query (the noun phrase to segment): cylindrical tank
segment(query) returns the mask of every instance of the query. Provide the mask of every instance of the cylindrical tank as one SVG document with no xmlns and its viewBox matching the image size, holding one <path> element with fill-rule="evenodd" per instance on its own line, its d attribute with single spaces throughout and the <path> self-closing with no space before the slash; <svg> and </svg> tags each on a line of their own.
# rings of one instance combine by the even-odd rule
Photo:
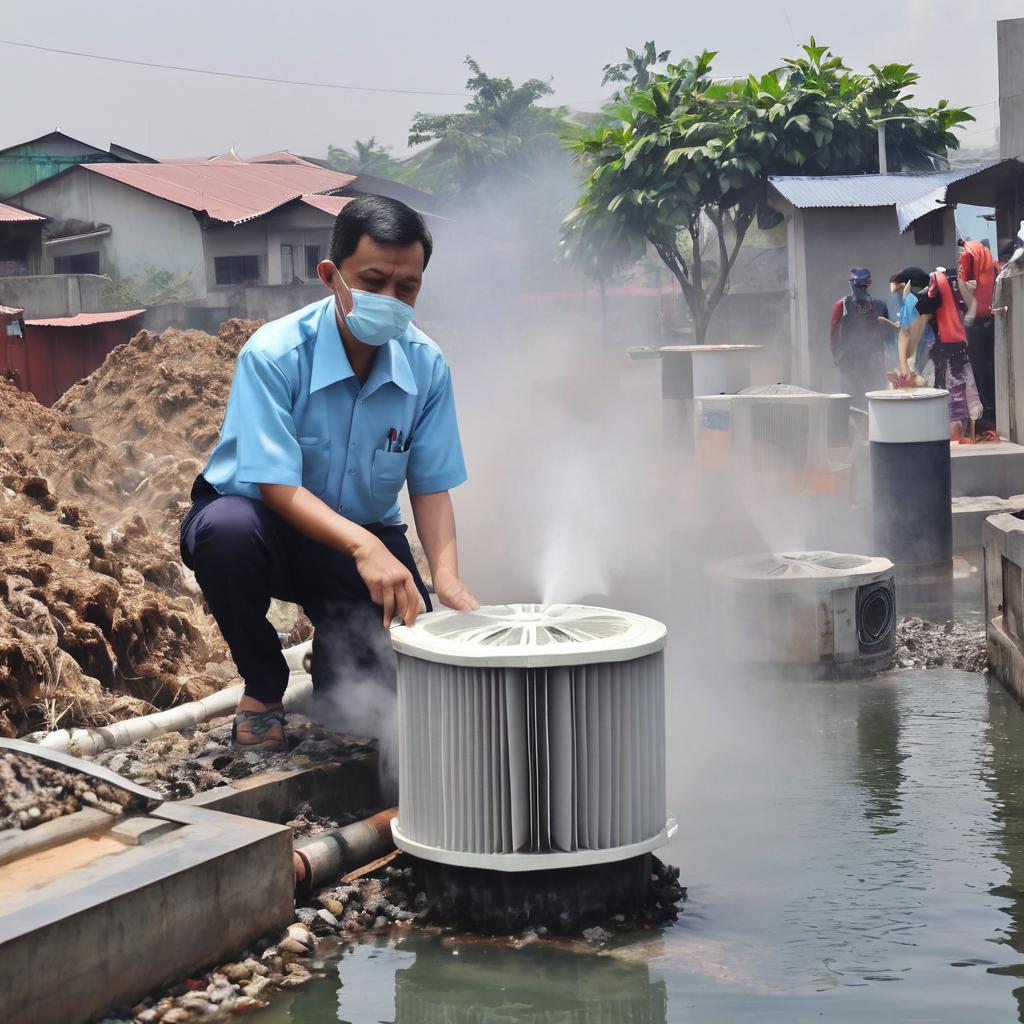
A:
<svg viewBox="0 0 1024 1024">
<path fill-rule="evenodd" d="M 875 550 L 888 556 L 898 566 L 913 567 L 919 575 L 933 570 L 940 577 L 951 567 L 953 550 L 952 537 L 951 474 L 949 438 L 948 391 L 931 387 L 868 392 Z"/>
</svg>

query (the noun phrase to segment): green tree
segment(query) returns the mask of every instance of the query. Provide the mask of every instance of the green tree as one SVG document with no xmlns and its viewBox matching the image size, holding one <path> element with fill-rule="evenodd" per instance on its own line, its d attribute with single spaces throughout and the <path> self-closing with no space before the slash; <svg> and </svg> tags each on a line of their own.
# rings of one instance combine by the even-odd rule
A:
<svg viewBox="0 0 1024 1024">
<path fill-rule="evenodd" d="M 374 136 L 366 141 L 355 140 L 353 150 L 328 145 L 327 162 L 336 170 L 356 175 L 373 175 L 386 178 L 396 178 L 400 172 L 401 164 L 392 157 L 390 147 L 378 145 Z"/>
<path fill-rule="evenodd" d="M 409 145 L 428 147 L 410 161 L 425 182 L 433 185 L 437 192 L 471 192 L 486 182 L 494 183 L 498 178 L 528 180 L 538 165 L 562 158 L 560 143 L 565 117 L 564 109 L 539 106 L 537 101 L 553 92 L 549 83 L 533 78 L 517 86 L 509 79 L 489 76 L 472 57 L 466 57 L 466 63 L 472 73 L 466 84 L 470 97 L 464 112 L 449 114 L 417 113 L 410 128 Z"/>
<path fill-rule="evenodd" d="M 759 77 L 717 82 L 710 76 L 715 53 L 707 51 L 655 73 L 649 67 L 669 55 L 652 44 L 615 69 L 625 87 L 602 119 L 572 132 L 567 144 L 588 173 L 578 203 L 563 223 L 564 250 L 587 268 L 631 260 L 640 246 L 650 245 L 675 277 L 690 310 L 697 343 L 704 344 L 710 320 L 727 287 L 730 273 L 748 230 L 760 213 L 768 224 L 773 213 L 766 204 L 769 175 L 853 174 L 877 171 L 877 124 L 886 122 L 889 168 L 905 170 L 931 166 L 958 144 L 953 127 L 974 117 L 943 102 L 928 108 L 911 107 L 911 89 L 919 78 L 909 65 L 871 66 L 870 74 L 854 74 L 835 54 L 812 39 L 799 56 Z"/>
</svg>

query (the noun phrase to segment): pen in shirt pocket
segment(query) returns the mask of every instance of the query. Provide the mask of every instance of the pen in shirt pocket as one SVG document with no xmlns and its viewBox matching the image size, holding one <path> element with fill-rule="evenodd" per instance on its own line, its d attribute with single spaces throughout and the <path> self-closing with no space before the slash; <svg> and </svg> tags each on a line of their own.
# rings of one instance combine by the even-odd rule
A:
<svg viewBox="0 0 1024 1024">
<path fill-rule="evenodd" d="M 411 432 L 406 439 L 404 445 L 399 450 L 403 452 L 408 452 L 412 443 L 413 437 Z"/>
</svg>

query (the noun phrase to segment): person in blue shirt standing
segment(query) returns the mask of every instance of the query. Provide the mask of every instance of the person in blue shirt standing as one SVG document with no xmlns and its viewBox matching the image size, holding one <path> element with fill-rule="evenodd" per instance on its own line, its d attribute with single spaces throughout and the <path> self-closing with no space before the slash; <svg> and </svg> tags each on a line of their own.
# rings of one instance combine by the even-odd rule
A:
<svg viewBox="0 0 1024 1024">
<path fill-rule="evenodd" d="M 345 205 L 335 222 L 329 255 L 316 269 L 330 296 L 257 330 L 239 353 L 219 440 L 192 491 L 192 504 L 181 526 L 181 552 L 227 642 L 244 684 L 232 731 L 236 746 L 273 750 L 285 748 L 283 696 L 289 674 L 276 631 L 266 617 L 272 597 L 300 604 L 314 625 L 313 685 L 340 671 L 339 652 L 317 638 L 342 631 L 352 649 L 343 653 L 348 666 L 359 664 L 367 609 L 376 604 L 387 628 L 396 617 L 408 625 L 432 605 L 415 565 L 400 514 L 399 492 L 407 484 L 416 528 L 429 564 L 436 597 L 449 608 L 472 611 L 479 604 L 460 578 L 451 490 L 466 480 L 449 367 L 436 344 L 411 322 L 433 243 L 422 217 L 399 200 L 366 195 Z"/>
</svg>

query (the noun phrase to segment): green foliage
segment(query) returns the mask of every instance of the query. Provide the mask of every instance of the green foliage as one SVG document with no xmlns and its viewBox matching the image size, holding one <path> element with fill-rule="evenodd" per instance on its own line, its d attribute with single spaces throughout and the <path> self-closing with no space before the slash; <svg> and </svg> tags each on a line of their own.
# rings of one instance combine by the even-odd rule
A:
<svg viewBox="0 0 1024 1024">
<path fill-rule="evenodd" d="M 851 174 L 877 171 L 877 123 L 886 122 L 890 170 L 926 168 L 959 144 L 951 129 L 974 117 L 944 101 L 932 108 L 910 106 L 918 76 L 909 65 L 871 66 L 870 74 L 857 74 L 812 38 L 799 55 L 760 77 L 718 82 L 710 76 L 715 53 L 707 51 L 655 73 L 649 69 L 669 57 L 650 42 L 640 54 L 628 50 L 629 62 L 605 68 L 606 79 L 627 83 L 601 120 L 571 132 L 567 145 L 588 173 L 581 196 L 562 226 L 565 251 L 598 277 L 634 257 L 642 246 L 650 244 L 675 276 L 689 307 L 699 343 L 703 343 L 710 318 L 727 287 L 729 274 L 751 223 L 766 210 L 768 176 L 790 174 Z"/>
<path fill-rule="evenodd" d="M 389 147 L 382 146 L 376 143 L 375 136 L 366 141 L 355 140 L 353 151 L 331 145 L 328 146 L 327 161 L 331 167 L 339 171 L 356 175 L 373 175 L 394 180 L 399 180 L 402 168 L 401 163 L 393 158 Z"/>
<path fill-rule="evenodd" d="M 133 306 L 148 307 L 156 305 L 191 301 L 195 296 L 191 275 L 187 272 L 177 273 L 146 263 L 141 274 L 112 277 L 110 285 L 105 289 L 105 298 L 125 307 Z"/>
<path fill-rule="evenodd" d="M 409 136 L 409 146 L 428 144 L 427 149 L 410 160 L 418 182 L 440 193 L 470 192 L 485 183 L 494 184 L 500 179 L 528 180 L 538 163 L 561 159 L 560 140 L 565 120 L 565 110 L 538 106 L 537 101 L 553 92 L 549 83 L 533 78 L 517 86 L 508 78 L 497 78 L 487 75 L 473 58 L 467 57 L 466 62 L 472 73 L 465 86 L 471 95 L 464 112 L 452 114 L 418 113 L 413 120 Z"/>
</svg>

